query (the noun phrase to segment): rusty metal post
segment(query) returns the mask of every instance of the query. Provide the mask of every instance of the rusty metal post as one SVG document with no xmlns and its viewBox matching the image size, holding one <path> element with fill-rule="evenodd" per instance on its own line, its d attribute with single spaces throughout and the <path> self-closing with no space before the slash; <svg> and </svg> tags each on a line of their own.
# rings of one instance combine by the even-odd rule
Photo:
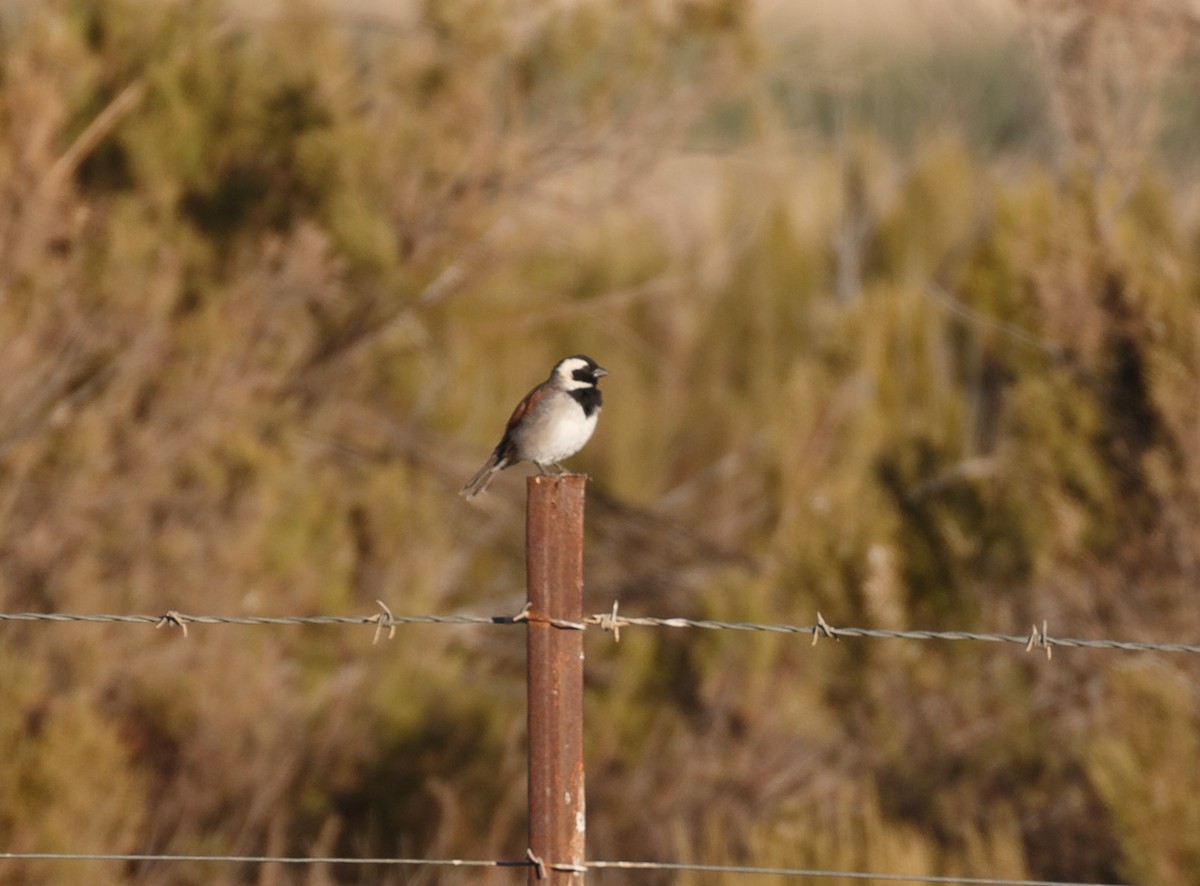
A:
<svg viewBox="0 0 1200 886">
<path fill-rule="evenodd" d="M 534 859 L 540 859 L 545 868 L 531 867 L 529 883 L 541 886 L 580 886 L 584 883 L 585 839 L 585 811 L 583 745 L 583 631 L 552 625 L 548 620 L 581 624 L 583 616 L 582 581 L 583 520 L 586 476 L 568 475 L 559 477 L 533 476 L 528 479 L 527 520 L 527 580 L 529 607 L 527 667 L 529 766 L 528 771 L 529 847 Z M 577 872 L 552 870 L 551 865 L 577 865 Z"/>
</svg>

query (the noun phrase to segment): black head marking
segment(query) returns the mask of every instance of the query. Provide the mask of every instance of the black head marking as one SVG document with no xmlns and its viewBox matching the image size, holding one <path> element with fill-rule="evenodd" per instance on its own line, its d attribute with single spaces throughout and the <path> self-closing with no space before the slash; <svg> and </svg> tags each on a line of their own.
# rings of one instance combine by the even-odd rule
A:
<svg viewBox="0 0 1200 886">
<path fill-rule="evenodd" d="M 572 370 L 571 377 L 574 381 L 592 385 L 596 384 L 599 379 L 607 374 L 606 370 L 599 366 L 596 362 L 586 355 L 579 354 L 564 359 L 560 364 L 572 361 L 577 361 L 581 364 Z"/>
</svg>

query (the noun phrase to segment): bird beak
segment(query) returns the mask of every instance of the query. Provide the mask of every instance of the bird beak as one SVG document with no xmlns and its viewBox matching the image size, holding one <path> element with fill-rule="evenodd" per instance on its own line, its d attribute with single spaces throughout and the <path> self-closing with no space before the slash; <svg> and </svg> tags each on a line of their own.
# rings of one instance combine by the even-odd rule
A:
<svg viewBox="0 0 1200 886">
<path fill-rule="evenodd" d="M 608 371 L 601 367 L 598 366 L 594 369 L 593 373 L 597 378 L 606 376 L 609 374 Z"/>
</svg>

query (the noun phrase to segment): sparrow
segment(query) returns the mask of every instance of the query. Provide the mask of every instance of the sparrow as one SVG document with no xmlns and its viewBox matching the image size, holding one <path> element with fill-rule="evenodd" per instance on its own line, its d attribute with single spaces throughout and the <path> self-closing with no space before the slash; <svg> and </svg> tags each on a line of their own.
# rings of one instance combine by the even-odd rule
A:
<svg viewBox="0 0 1200 886">
<path fill-rule="evenodd" d="M 586 355 L 575 355 L 563 359 L 557 363 L 546 380 L 531 390 L 517 405 L 508 421 L 501 439 L 484 465 L 460 490 L 460 495 L 471 498 L 486 490 L 495 475 L 500 471 L 522 461 L 532 461 L 543 475 L 548 464 L 564 470 L 558 462 L 578 452 L 593 434 L 602 405 L 602 395 L 597 386 L 599 379 L 607 375 L 607 371 Z"/>
</svg>

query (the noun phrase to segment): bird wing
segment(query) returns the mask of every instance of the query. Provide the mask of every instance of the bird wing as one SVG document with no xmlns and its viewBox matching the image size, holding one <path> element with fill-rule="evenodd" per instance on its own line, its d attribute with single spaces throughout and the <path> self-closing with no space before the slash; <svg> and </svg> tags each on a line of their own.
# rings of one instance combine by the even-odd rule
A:
<svg viewBox="0 0 1200 886">
<path fill-rule="evenodd" d="M 504 437 L 508 438 L 523 418 L 532 411 L 548 392 L 544 385 L 540 385 L 529 392 L 516 406 L 505 427 Z"/>
</svg>

